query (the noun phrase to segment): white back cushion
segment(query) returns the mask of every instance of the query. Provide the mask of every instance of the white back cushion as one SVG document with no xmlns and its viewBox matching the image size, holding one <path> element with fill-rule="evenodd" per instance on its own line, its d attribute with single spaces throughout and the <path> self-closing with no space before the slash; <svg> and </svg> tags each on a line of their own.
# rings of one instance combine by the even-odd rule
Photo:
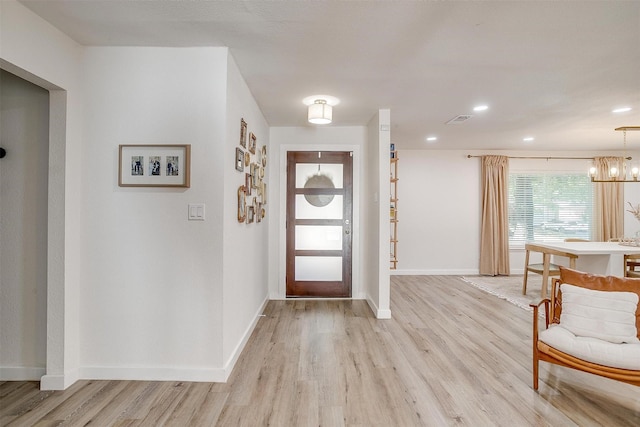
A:
<svg viewBox="0 0 640 427">
<path fill-rule="evenodd" d="M 613 343 L 638 343 L 635 314 L 639 300 L 637 293 L 629 292 L 603 291 L 587 289 L 569 284 L 563 283 L 561 287 L 562 297 L 562 309 L 559 324 L 577 336 L 598 338 Z"/>
</svg>

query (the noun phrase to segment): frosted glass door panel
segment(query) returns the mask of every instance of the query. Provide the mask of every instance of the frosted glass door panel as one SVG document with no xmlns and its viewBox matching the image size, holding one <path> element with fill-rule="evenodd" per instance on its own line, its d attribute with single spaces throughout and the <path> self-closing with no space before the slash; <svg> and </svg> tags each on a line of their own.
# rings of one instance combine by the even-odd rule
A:
<svg viewBox="0 0 640 427">
<path fill-rule="evenodd" d="M 342 257 L 311 257 L 295 256 L 295 281 L 342 281 Z"/>
<path fill-rule="evenodd" d="M 295 235 L 295 250 L 342 250 L 342 226 L 296 226 Z"/>
<path fill-rule="evenodd" d="M 305 185 L 309 179 L 318 174 L 325 175 L 332 180 L 334 188 L 343 188 L 343 164 L 320 164 L 320 172 L 318 169 L 319 163 L 298 163 L 296 166 L 296 188 L 305 188 Z"/>
<path fill-rule="evenodd" d="M 339 195 L 332 196 L 333 200 L 328 205 L 320 207 L 315 206 L 308 202 L 304 195 L 296 195 L 296 219 L 342 219 L 343 213 L 343 196 Z"/>
</svg>

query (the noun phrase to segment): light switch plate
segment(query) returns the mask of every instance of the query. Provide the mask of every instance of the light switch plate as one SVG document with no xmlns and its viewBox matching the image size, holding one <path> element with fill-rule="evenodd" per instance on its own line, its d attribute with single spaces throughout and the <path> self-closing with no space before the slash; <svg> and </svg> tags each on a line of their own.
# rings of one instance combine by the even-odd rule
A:
<svg viewBox="0 0 640 427">
<path fill-rule="evenodd" d="M 205 220 L 205 205 L 203 204 L 188 204 L 188 220 Z"/>
</svg>

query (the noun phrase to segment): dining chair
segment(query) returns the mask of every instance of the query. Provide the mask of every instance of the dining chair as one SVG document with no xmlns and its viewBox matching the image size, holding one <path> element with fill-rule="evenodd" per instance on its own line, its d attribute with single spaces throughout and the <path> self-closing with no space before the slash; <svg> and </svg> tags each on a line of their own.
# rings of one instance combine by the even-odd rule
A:
<svg viewBox="0 0 640 427">
<path fill-rule="evenodd" d="M 534 244 L 528 243 L 525 246 L 525 264 L 522 290 L 522 294 L 526 295 L 528 277 L 528 273 L 531 272 L 542 275 L 541 293 L 541 297 L 545 298 L 547 294 L 547 289 L 550 277 L 560 276 L 560 266 L 551 262 L 551 256 L 559 256 L 568 258 L 571 270 L 576 268 L 576 263 L 577 255 L 568 253 L 561 251 L 543 247 Z M 529 263 L 530 259 L 531 252 L 542 254 L 542 263 Z"/>
<path fill-rule="evenodd" d="M 625 273 L 625 277 L 640 278 L 640 255 L 633 254 L 631 255 L 625 255 L 624 257 Z"/>
<path fill-rule="evenodd" d="M 640 278 L 640 255 L 634 254 L 628 254 L 624 256 L 624 276 L 627 277 Z M 622 242 L 626 240 L 622 238 L 611 238 L 608 242 Z"/>
</svg>

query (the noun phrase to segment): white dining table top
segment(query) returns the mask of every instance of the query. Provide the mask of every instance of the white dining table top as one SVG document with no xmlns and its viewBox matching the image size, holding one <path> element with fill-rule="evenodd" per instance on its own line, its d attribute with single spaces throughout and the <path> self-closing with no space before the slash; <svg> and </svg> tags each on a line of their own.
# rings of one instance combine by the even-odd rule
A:
<svg viewBox="0 0 640 427">
<path fill-rule="evenodd" d="M 569 242 L 543 243 L 535 242 L 535 244 L 539 246 L 558 250 L 577 255 L 595 255 L 618 254 L 640 254 L 640 247 L 634 246 L 623 245 L 617 242 Z"/>
</svg>

